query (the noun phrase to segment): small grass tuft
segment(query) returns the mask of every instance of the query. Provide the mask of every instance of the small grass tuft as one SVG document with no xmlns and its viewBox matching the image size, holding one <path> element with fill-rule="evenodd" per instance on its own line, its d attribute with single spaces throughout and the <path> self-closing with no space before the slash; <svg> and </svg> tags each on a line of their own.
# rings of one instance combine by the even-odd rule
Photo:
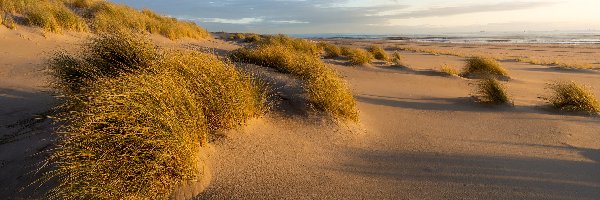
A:
<svg viewBox="0 0 600 200">
<path fill-rule="evenodd" d="M 404 64 L 402 60 L 403 60 L 403 59 L 402 55 L 398 52 L 394 52 L 394 54 L 392 54 L 391 62 L 392 62 L 394 66 L 403 66 Z"/>
<path fill-rule="evenodd" d="M 492 58 L 486 57 L 473 57 L 467 59 L 467 63 L 462 73 L 463 76 L 493 76 L 508 77 L 509 75 L 507 70 L 503 68 L 499 62 Z"/>
<path fill-rule="evenodd" d="M 490 104 L 505 104 L 510 103 L 510 99 L 506 91 L 506 87 L 499 82 L 496 78 L 492 77 L 488 77 L 481 80 L 476 84 L 477 88 L 474 95 L 480 102 Z"/>
<path fill-rule="evenodd" d="M 588 87 L 572 81 L 570 82 L 556 82 L 548 84 L 548 89 L 552 92 L 550 96 L 544 97 L 540 97 L 552 105 L 556 108 L 561 110 L 592 113 L 596 113 L 600 112 L 600 106 L 598 102 L 597 98 L 593 93 Z"/>
<path fill-rule="evenodd" d="M 351 47 L 342 46 L 341 48 L 340 46 L 341 54 L 342 56 L 346 56 L 349 57 L 351 53 L 352 49 Z"/>
<path fill-rule="evenodd" d="M 388 61 L 390 60 L 390 56 L 389 55 L 381 46 L 373 45 L 369 47 L 368 47 L 367 51 L 368 51 L 372 54 L 374 58 L 379 60 Z"/>
<path fill-rule="evenodd" d="M 251 43 L 257 43 L 261 41 L 262 39 L 262 37 L 260 35 L 252 33 L 251 33 L 249 34 L 248 34 L 244 40 L 244 42 Z"/>
<path fill-rule="evenodd" d="M 342 49 L 339 47 L 333 44 L 325 42 L 321 42 L 320 41 L 319 46 L 323 48 L 325 58 L 336 58 L 342 56 Z"/>
<path fill-rule="evenodd" d="M 351 48 L 349 51 L 348 56 L 350 64 L 355 65 L 361 65 L 371 63 L 373 62 L 373 55 L 367 51 L 363 49 L 355 48 Z"/>
<path fill-rule="evenodd" d="M 439 71 L 450 76 L 457 76 L 459 75 L 459 71 L 453 67 L 447 64 L 443 64 L 440 68 L 440 70 Z"/>
</svg>

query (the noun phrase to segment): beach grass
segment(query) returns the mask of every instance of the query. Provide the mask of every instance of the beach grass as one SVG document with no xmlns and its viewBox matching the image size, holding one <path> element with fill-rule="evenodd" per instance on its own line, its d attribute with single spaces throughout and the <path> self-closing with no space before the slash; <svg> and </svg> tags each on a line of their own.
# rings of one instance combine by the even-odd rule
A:
<svg viewBox="0 0 600 200">
<path fill-rule="evenodd" d="M 506 90 L 506 86 L 500 83 L 496 78 L 492 77 L 488 77 L 478 81 L 475 92 L 474 96 L 478 99 L 479 102 L 489 104 L 506 104 L 510 102 L 510 98 Z"/>
<path fill-rule="evenodd" d="M 394 52 L 392 55 L 390 60 L 393 65 L 396 66 L 404 66 L 405 64 L 403 62 L 403 56 L 398 52 Z"/>
<path fill-rule="evenodd" d="M 591 90 L 587 86 L 571 81 L 567 82 L 566 81 L 562 82 L 557 82 L 549 83 L 547 89 L 551 90 L 551 94 L 547 96 L 541 98 L 545 100 L 557 109 L 561 110 L 592 113 L 596 113 L 600 112 L 600 106 L 597 98 Z"/>
<path fill-rule="evenodd" d="M 376 59 L 384 61 L 388 61 L 390 60 L 390 56 L 389 55 L 381 46 L 376 45 L 372 45 L 367 48 L 367 49 L 373 56 Z"/>
<path fill-rule="evenodd" d="M 488 57 L 483 57 L 480 56 L 476 57 L 471 57 L 466 60 L 466 66 L 464 67 L 461 76 L 492 76 L 507 77 L 509 76 L 508 72 L 499 62 L 492 58 Z"/>
<path fill-rule="evenodd" d="M 54 118 L 60 123 L 58 144 L 48 161 L 53 167 L 40 182 L 54 181 L 58 184 L 48 194 L 50 199 L 167 199 L 176 186 L 184 182 L 202 179 L 201 147 L 206 145 L 212 131 L 230 129 L 245 124 L 251 118 L 265 113 L 266 92 L 257 81 L 239 71 L 230 63 L 225 62 L 214 55 L 202 53 L 158 48 L 142 35 L 120 33 L 116 35 L 102 34 L 84 45 L 84 49 L 77 54 L 58 53 L 49 63 L 51 74 L 54 78 L 54 85 L 61 95 L 64 102 L 55 110 L 60 111 Z"/>
<path fill-rule="evenodd" d="M 204 39 L 210 36 L 206 30 L 198 26 L 192 22 L 182 21 L 169 17 L 162 16 L 146 9 L 140 11 L 124 5 L 111 3 L 103 0 L 0 0 L 0 11 L 5 13 L 5 21 L 4 25 L 10 28 L 14 28 L 15 23 L 9 23 L 8 18 L 13 18 L 17 16 L 23 16 L 25 24 L 42 28 L 45 32 L 60 33 L 67 31 L 89 32 L 100 33 L 111 33 L 125 30 L 140 33 L 160 34 L 173 40 L 183 38 Z"/>
<path fill-rule="evenodd" d="M 372 54 L 369 52 L 363 49 L 357 48 L 350 48 L 348 51 L 347 55 L 349 60 L 349 63 L 353 65 L 360 65 L 372 63 L 374 58 Z"/>
<path fill-rule="evenodd" d="M 271 38 L 257 47 L 252 49 L 244 48 L 232 53 L 231 58 L 236 61 L 248 63 L 274 68 L 281 72 L 294 75 L 305 81 L 305 90 L 312 105 L 317 109 L 329 114 L 337 119 L 356 121 L 358 120 L 358 114 L 355 101 L 346 83 L 337 74 L 333 69 L 326 66 L 321 60 L 319 54 L 315 54 L 314 50 L 318 50 L 317 45 L 304 40 L 288 38 L 281 36 L 275 36 L 275 39 Z"/>
<path fill-rule="evenodd" d="M 322 48 L 323 48 L 324 54 L 324 58 L 336 58 L 342 56 L 342 49 L 336 45 L 329 43 L 325 42 L 321 42 L 317 44 Z"/>
<path fill-rule="evenodd" d="M 447 75 L 452 76 L 457 76 L 461 73 L 457 69 L 447 64 L 443 64 L 440 68 L 439 71 Z"/>
</svg>

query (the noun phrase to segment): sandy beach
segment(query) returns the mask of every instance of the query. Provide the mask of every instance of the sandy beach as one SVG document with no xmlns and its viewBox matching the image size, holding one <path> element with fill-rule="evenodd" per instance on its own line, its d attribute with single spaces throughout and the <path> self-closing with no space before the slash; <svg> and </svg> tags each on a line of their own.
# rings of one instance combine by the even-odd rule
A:
<svg viewBox="0 0 600 200">
<path fill-rule="evenodd" d="M 196 199 L 597 199 L 600 195 L 600 117 L 555 111 L 538 97 L 547 94 L 546 83 L 558 80 L 574 80 L 591 86 L 595 95 L 600 95 L 600 70 L 567 70 L 515 61 L 508 58 L 527 56 L 549 58 L 553 57 L 599 66 L 600 47 L 593 46 L 445 44 L 435 43 L 402 43 L 375 41 L 337 40 L 333 43 L 344 46 L 365 47 L 371 44 L 381 44 L 390 54 L 397 50 L 402 56 L 405 67 L 391 66 L 382 62 L 361 66 L 349 66 L 344 59 L 325 59 L 348 83 L 358 104 L 361 119 L 358 124 L 339 124 L 307 108 L 305 96 L 301 91 L 302 83 L 290 76 L 271 69 L 250 65 L 239 65 L 239 69 L 252 72 L 273 86 L 276 105 L 268 115 L 251 121 L 247 127 L 221 133 L 213 139 L 214 154 L 211 159 L 213 175 L 211 185 Z M 75 50 L 88 35 L 74 34 L 42 36 L 34 30 L 26 28 L 13 31 L 0 26 L 0 139 L 0 197 L 23 198 L 40 195 L 29 188 L 21 190 L 35 175 L 30 175 L 53 142 L 52 125 L 44 116 L 58 101 L 49 91 L 43 63 L 57 50 Z M 466 61 L 464 57 L 399 50 L 398 46 L 423 47 L 467 54 L 482 52 L 507 57 L 500 62 L 510 73 L 511 79 L 505 82 L 515 105 L 491 106 L 477 103 L 471 97 L 475 80 L 446 76 L 436 71 L 441 65 L 448 64 L 460 70 Z M 184 40 L 176 42 L 157 37 L 154 41 L 161 46 L 215 52 L 223 55 L 240 47 L 239 43 L 216 40 L 200 41 Z"/>
</svg>

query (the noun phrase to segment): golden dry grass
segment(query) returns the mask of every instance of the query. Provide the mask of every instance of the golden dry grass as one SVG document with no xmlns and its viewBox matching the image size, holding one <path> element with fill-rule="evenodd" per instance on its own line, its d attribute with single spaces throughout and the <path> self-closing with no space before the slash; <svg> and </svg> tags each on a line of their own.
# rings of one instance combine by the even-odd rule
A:
<svg viewBox="0 0 600 200">
<path fill-rule="evenodd" d="M 258 44 L 261 46 L 277 45 L 286 47 L 302 53 L 306 53 L 312 56 L 319 56 L 321 53 L 321 48 L 313 42 L 304 39 L 294 38 L 289 37 L 285 35 L 277 35 L 269 36 L 265 38 Z"/>
<path fill-rule="evenodd" d="M 592 113 L 596 113 L 600 112 L 600 106 L 597 98 L 591 90 L 587 86 L 571 81 L 569 82 L 556 82 L 548 84 L 548 88 L 551 92 L 551 94 L 545 97 L 541 97 L 556 108 L 561 110 L 570 111 L 574 111 Z"/>
<path fill-rule="evenodd" d="M 336 58 L 342 56 L 342 49 L 339 47 L 333 44 L 325 42 L 321 42 L 317 44 L 322 48 L 323 48 L 324 55 L 324 58 Z"/>
<path fill-rule="evenodd" d="M 41 181 L 54 180 L 59 184 L 49 192 L 49 198 L 58 199 L 165 199 L 178 184 L 184 181 L 201 178 L 199 167 L 200 146 L 206 143 L 209 131 L 228 129 L 244 124 L 251 118 L 262 114 L 265 110 L 266 92 L 251 78 L 237 71 L 232 64 L 224 62 L 214 55 L 192 52 L 159 49 L 142 36 L 122 33 L 118 35 L 102 35 L 86 44 L 79 55 L 60 54 L 50 61 L 50 69 L 55 81 L 55 86 L 64 97 L 64 102 L 58 109 L 60 113 L 56 117 L 63 125 L 60 129 L 58 146 L 49 160 L 54 167 Z"/>
<path fill-rule="evenodd" d="M 488 77 L 478 81 L 475 92 L 474 96 L 478 99 L 478 101 L 482 103 L 493 104 L 506 104 L 510 102 L 509 94 L 506 91 L 506 86 L 502 85 L 498 80 L 493 77 Z"/>
<path fill-rule="evenodd" d="M 458 76 L 460 72 L 458 70 L 451 66 L 447 64 L 443 64 L 440 68 L 439 71 L 450 76 Z"/>
<path fill-rule="evenodd" d="M 546 65 L 553 66 L 564 69 L 593 69 L 594 67 L 590 64 L 579 63 L 569 62 L 565 62 L 558 59 L 542 59 L 522 58 L 518 58 L 514 60 L 517 62 L 527 63 L 537 65 Z"/>
<path fill-rule="evenodd" d="M 159 34 L 174 40 L 186 37 L 189 38 L 200 39 L 209 37 L 209 33 L 202 28 L 191 22 L 179 21 L 173 18 L 161 16 L 149 10 L 145 10 L 139 11 L 124 5 L 115 4 L 100 0 L 0 0 L 0 10 L 9 16 L 4 18 L 12 18 L 16 16 L 23 16 L 27 24 L 40 27 L 47 32 L 60 33 L 64 31 L 91 31 L 98 33 L 121 31 L 126 30 L 141 33 L 146 33 Z M 8 20 L 4 20 L 7 27 L 12 27 Z"/>
<path fill-rule="evenodd" d="M 72 97 L 69 107 L 77 106 L 77 110 L 69 110 L 68 115 L 62 118 L 69 124 L 61 129 L 59 144 L 50 160 L 57 168 L 48 174 L 48 178 L 58 178 L 58 184 L 49 194 L 49 198 L 58 199 L 165 199 L 170 193 L 173 187 L 184 181 L 198 179 L 201 175 L 198 168 L 201 140 L 206 137 L 207 129 L 202 109 L 202 103 L 184 84 L 186 78 L 172 74 L 162 74 L 158 75 L 140 74 L 100 80 L 84 95 Z"/>
<path fill-rule="evenodd" d="M 355 101 L 346 84 L 337 74 L 334 70 L 326 66 L 320 59 L 318 54 L 314 54 L 313 50 L 318 49 L 316 45 L 299 39 L 276 39 L 276 42 L 269 43 L 265 43 L 254 49 L 242 49 L 236 52 L 231 55 L 232 59 L 242 62 L 250 63 L 277 69 L 282 72 L 291 74 L 297 76 L 306 82 L 305 90 L 312 105 L 316 108 L 330 114 L 335 118 L 356 121 L 358 120 L 358 114 Z M 307 45 L 312 44 L 312 46 Z"/>
<path fill-rule="evenodd" d="M 367 51 L 363 49 L 356 48 L 352 48 L 348 50 L 350 52 L 346 55 L 348 55 L 349 63 L 353 65 L 361 65 L 365 64 L 372 63 L 374 58 L 372 54 Z"/>
<path fill-rule="evenodd" d="M 402 55 L 398 52 L 394 52 L 394 55 L 393 53 L 391 58 L 392 59 L 390 59 L 393 65 L 398 66 L 402 66 L 404 65 L 403 60 L 403 59 Z"/>
<path fill-rule="evenodd" d="M 492 58 L 488 57 L 473 57 L 467 59 L 467 63 L 462 72 L 462 76 L 494 76 L 507 77 L 509 76 L 508 71 L 504 68 L 502 66 L 499 62 Z"/>
<path fill-rule="evenodd" d="M 388 61 L 390 60 L 390 57 L 388 53 L 380 46 L 376 45 L 371 45 L 373 46 L 368 47 L 367 50 L 368 51 L 372 54 L 374 58 L 379 60 Z"/>
</svg>

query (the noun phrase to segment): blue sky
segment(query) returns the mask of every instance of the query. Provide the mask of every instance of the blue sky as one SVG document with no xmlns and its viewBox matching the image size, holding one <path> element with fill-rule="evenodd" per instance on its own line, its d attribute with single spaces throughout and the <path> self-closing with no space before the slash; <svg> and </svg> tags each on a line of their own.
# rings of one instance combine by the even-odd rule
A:
<svg viewBox="0 0 600 200">
<path fill-rule="evenodd" d="M 595 0 L 449 0 L 288 0 L 113 0 L 113 2 L 123 3 L 138 8 L 149 8 L 163 14 L 182 19 L 191 20 L 212 31 L 275 33 L 366 33 L 373 34 L 470 32 L 485 31 L 547 31 L 562 30 L 566 31 L 581 30 L 600 30 L 600 1 Z"/>
</svg>

